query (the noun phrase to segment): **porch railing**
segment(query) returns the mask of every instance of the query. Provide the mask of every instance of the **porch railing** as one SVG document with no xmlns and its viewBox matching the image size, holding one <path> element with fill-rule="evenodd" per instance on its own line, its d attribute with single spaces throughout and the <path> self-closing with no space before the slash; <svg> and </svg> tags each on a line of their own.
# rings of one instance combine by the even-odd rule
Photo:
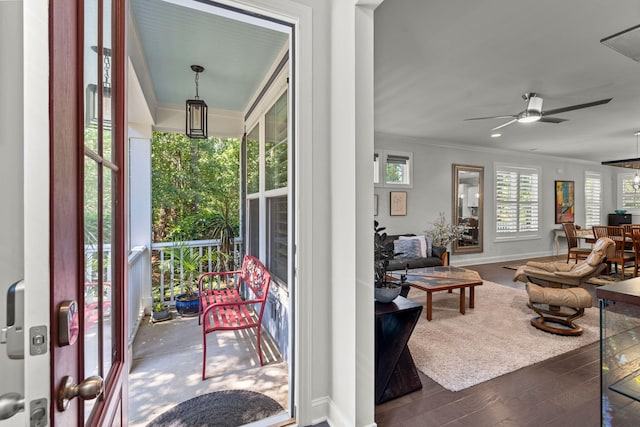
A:
<svg viewBox="0 0 640 427">
<path fill-rule="evenodd" d="M 197 277 L 204 272 L 221 271 L 224 260 L 219 256 L 220 239 L 208 240 L 152 243 L 151 249 L 152 279 L 152 292 L 154 300 L 158 298 L 171 305 L 175 304 L 175 297 L 184 293 L 187 286 L 191 285 L 194 290 Z M 238 267 L 242 261 L 242 239 L 235 239 L 233 246 L 233 268 Z"/>
<path fill-rule="evenodd" d="M 144 295 L 145 284 L 147 284 L 147 293 L 149 289 L 148 282 L 150 277 L 151 263 L 150 252 L 147 247 L 143 246 L 133 247 L 128 258 L 128 296 L 129 306 L 128 319 L 129 329 L 128 334 L 129 344 L 132 343 L 140 323 L 144 315 L 144 298 L 150 299 L 150 295 Z"/>
</svg>

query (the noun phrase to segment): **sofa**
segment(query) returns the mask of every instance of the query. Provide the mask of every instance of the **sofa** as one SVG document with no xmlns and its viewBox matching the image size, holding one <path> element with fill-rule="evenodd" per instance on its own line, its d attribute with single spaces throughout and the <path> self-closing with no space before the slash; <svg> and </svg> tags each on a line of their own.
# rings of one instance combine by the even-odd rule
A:
<svg viewBox="0 0 640 427">
<path fill-rule="evenodd" d="M 387 271 L 391 271 L 420 268 L 448 265 L 448 253 L 446 248 L 429 245 L 426 256 L 422 256 L 414 251 L 415 246 L 411 245 L 405 253 L 394 249 L 395 248 L 404 249 L 403 243 L 393 243 L 400 240 L 413 240 L 413 238 L 420 240 L 415 234 L 402 234 L 400 235 L 387 235 L 385 241 L 385 245 L 389 245 L 389 248 L 393 250 L 395 256 L 388 262 Z M 432 249 L 429 255 L 428 249 Z"/>
</svg>

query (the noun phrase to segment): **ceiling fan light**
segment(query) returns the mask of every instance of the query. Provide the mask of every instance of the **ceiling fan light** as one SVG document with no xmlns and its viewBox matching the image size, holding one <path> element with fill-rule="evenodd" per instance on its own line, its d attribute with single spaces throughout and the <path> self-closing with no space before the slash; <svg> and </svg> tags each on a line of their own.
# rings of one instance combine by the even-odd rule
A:
<svg viewBox="0 0 640 427">
<path fill-rule="evenodd" d="M 541 115 L 542 109 L 543 99 L 534 94 L 532 94 L 528 99 L 526 111 L 530 114 L 535 113 Z"/>
<path fill-rule="evenodd" d="M 540 120 L 541 116 L 540 114 L 525 112 L 517 119 L 519 123 L 531 123 Z"/>
</svg>

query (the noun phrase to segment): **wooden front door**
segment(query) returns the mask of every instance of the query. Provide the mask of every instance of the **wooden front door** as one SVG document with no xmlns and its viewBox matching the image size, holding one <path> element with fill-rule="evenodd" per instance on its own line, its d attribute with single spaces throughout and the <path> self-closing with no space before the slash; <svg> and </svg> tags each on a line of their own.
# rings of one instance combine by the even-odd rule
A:
<svg viewBox="0 0 640 427">
<path fill-rule="evenodd" d="M 114 426 L 127 425 L 126 294 L 125 208 L 124 197 L 124 144 L 125 44 L 126 0 L 50 0 L 50 70 L 51 232 L 51 356 L 52 360 L 51 397 L 52 424 L 58 426 L 78 426 L 83 425 Z M 85 384 L 73 398 L 73 384 Z M 62 383 L 70 386 L 65 399 Z"/>
</svg>

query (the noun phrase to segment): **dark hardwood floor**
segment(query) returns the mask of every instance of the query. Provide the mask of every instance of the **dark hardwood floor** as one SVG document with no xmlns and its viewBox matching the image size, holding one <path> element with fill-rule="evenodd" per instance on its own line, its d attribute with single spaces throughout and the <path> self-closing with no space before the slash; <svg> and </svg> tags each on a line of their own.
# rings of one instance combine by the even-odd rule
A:
<svg viewBox="0 0 640 427">
<path fill-rule="evenodd" d="M 420 372 L 423 389 L 377 406 L 375 412 L 375 421 L 379 427 L 468 426 L 512 426 L 517 427 L 532 426 L 574 426 L 587 427 L 600 425 L 600 372 L 599 343 L 592 344 L 458 392 L 450 392 Z M 503 263 L 465 266 L 478 271 L 483 279 L 515 287 L 512 281 L 513 271 L 502 267 Z M 472 367 L 460 367 L 467 370 Z"/>
</svg>

